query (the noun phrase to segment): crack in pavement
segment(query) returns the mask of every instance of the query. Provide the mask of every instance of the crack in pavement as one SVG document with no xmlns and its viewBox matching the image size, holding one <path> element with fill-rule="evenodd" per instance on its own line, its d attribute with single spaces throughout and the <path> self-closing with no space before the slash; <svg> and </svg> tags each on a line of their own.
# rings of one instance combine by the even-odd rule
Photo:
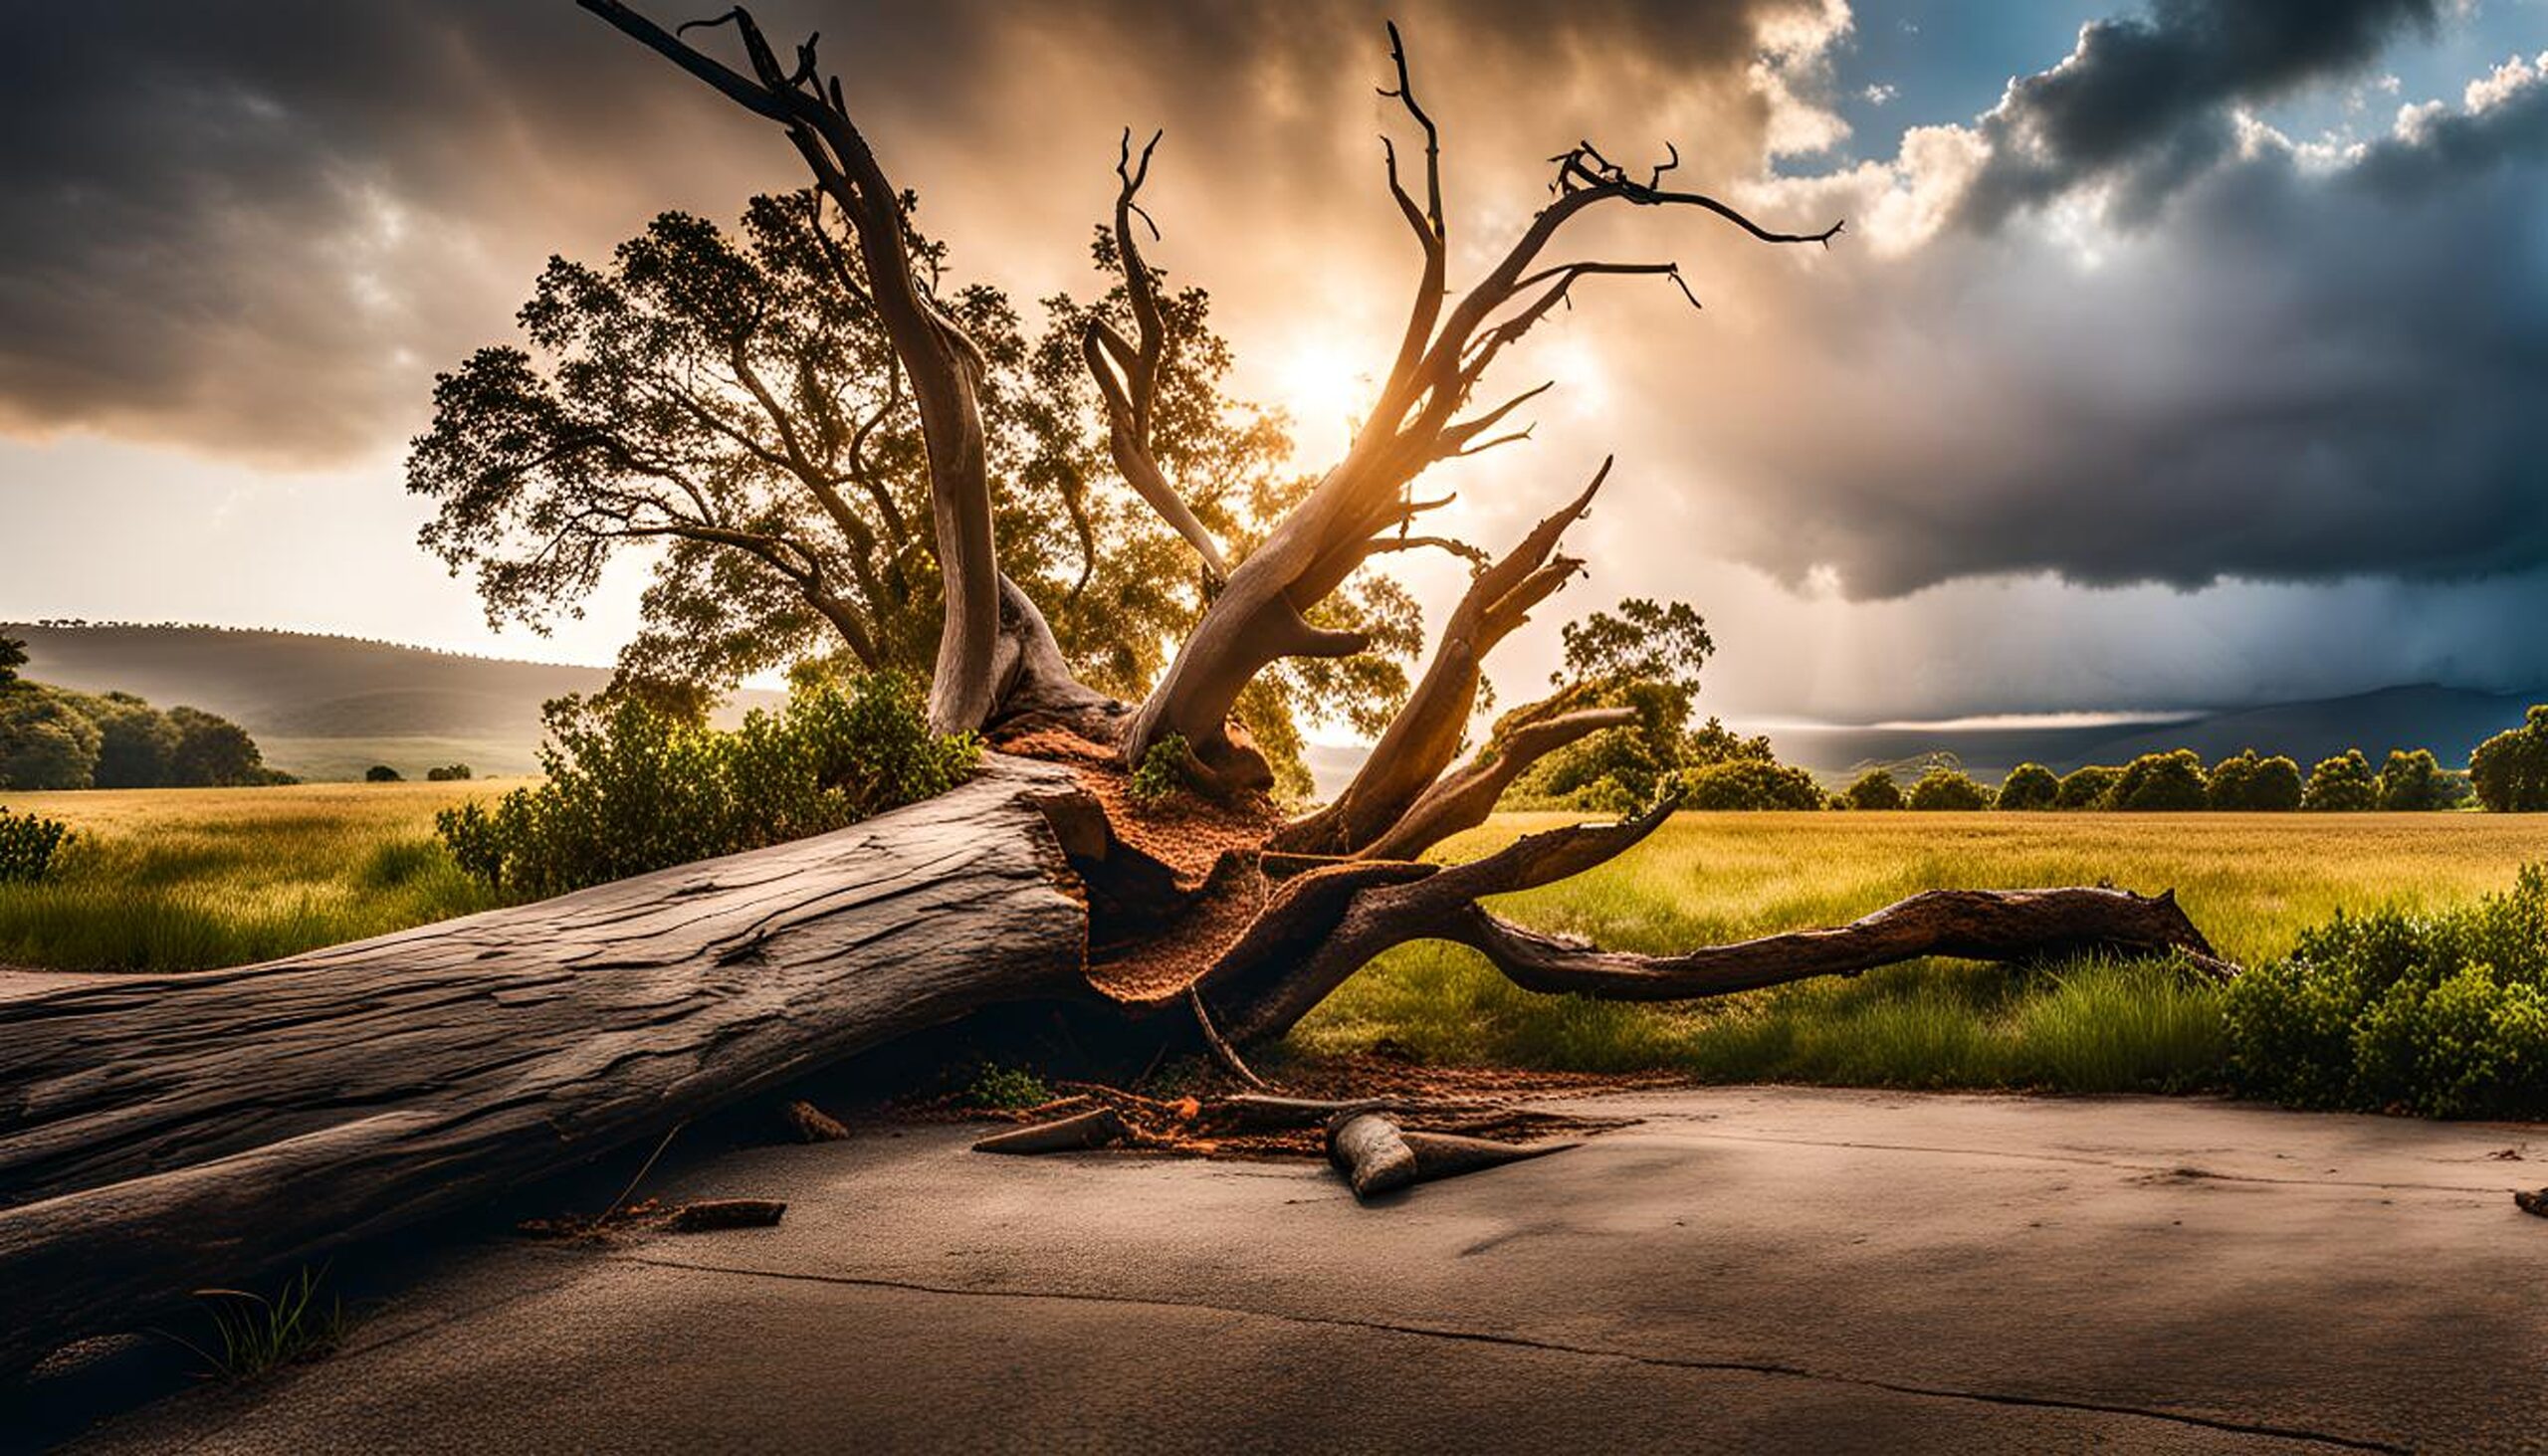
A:
<svg viewBox="0 0 2548 1456">
<path fill-rule="evenodd" d="M 1293 1313 L 1203 1301 L 1065 1290 L 969 1288 L 880 1277 L 747 1268 L 608 1251 L 595 1256 L 608 1261 L 686 1272 L 782 1280 L 953 1297 L 1058 1301 L 1207 1312 L 1316 1327 L 1349 1329 L 1629 1362 L 1654 1367 L 1767 1375 L 1838 1384 L 1922 1397 L 2142 1418 L 2234 1434 L 2265 1436 L 2362 1451 L 2405 1454 L 2414 1448 L 2375 1440 L 2258 1422 L 2246 1422 L 2126 1404 L 1899 1382 L 1773 1362 L 1672 1356 L 1542 1340 L 1525 1336 L 1331 1315 Z"/>
<path fill-rule="evenodd" d="M 1839 1141 L 1761 1134 L 1706 1132 L 1691 1135 L 1704 1140 L 1848 1149 L 1961 1155 L 2050 1162 L 2146 1173 L 2179 1174 L 2210 1180 L 2311 1187 L 2451 1193 L 2497 1194 L 2513 1190 L 2514 1184 L 2473 1185 L 2279 1176 L 2215 1171 L 2180 1162 L 2164 1163 L 2125 1161 L 2074 1153 L 2033 1152 L 1942 1145 Z"/>
</svg>

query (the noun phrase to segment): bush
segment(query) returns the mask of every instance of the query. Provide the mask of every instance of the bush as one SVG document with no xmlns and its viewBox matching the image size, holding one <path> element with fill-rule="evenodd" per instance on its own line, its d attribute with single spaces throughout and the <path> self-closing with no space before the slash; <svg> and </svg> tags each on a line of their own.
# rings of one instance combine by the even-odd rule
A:
<svg viewBox="0 0 2548 1456">
<path fill-rule="evenodd" d="M 0 693 L 0 787 L 31 791 L 91 788 L 103 738 L 97 726 L 63 698 L 42 686 L 20 683 Z"/>
<path fill-rule="evenodd" d="M 31 883 L 45 878 L 55 853 L 73 837 L 62 822 L 28 813 L 12 813 L 0 807 L 0 883 L 14 882 Z"/>
<path fill-rule="evenodd" d="M 2210 774 L 2209 807 L 2220 811 L 2289 811 L 2300 807 L 2304 788 L 2297 763 L 2283 754 L 2261 759 L 2251 747 L 2221 761 Z"/>
<path fill-rule="evenodd" d="M 1190 746 L 1181 733 L 1168 732 L 1155 742 L 1130 777 L 1127 790 L 1133 799 L 1142 804 L 1159 804 L 1191 787 L 1194 779 L 1187 765 L 1192 756 Z"/>
<path fill-rule="evenodd" d="M 2209 784 L 2200 758 L 2193 750 L 2180 748 L 2169 752 L 2140 755 L 2123 769 L 2108 792 L 2111 808 L 2129 811 L 2186 811 L 2206 809 L 2209 801 Z"/>
<path fill-rule="evenodd" d="M 2027 762 L 2018 765 L 2006 777 L 1995 799 L 1995 807 L 2010 810 L 2047 810 L 2055 807 L 2061 781 L 2047 768 L 2039 763 Z"/>
<path fill-rule="evenodd" d="M 365 770 L 364 777 L 365 782 L 383 783 L 388 782 L 403 782 L 403 776 L 398 770 L 391 766 L 383 764 L 373 764 Z"/>
<path fill-rule="evenodd" d="M 2350 749 L 2342 755 L 2324 759 L 2313 768 L 2305 788 L 2301 806 L 2304 810 L 2332 812 L 2368 811 L 2377 807 L 2379 798 L 2378 781 L 2365 755 L 2358 749 Z"/>
<path fill-rule="evenodd" d="M 1904 808 L 1904 794 L 1888 769 L 1877 767 L 1870 768 L 1845 789 L 1841 797 L 1850 808 L 1861 810 L 1888 810 Z"/>
<path fill-rule="evenodd" d="M 1932 764 L 1908 794 L 1908 806 L 1914 810 L 1970 811 L 1989 808 L 1993 802 L 1991 792 L 1958 768 L 1944 763 Z"/>
<path fill-rule="evenodd" d="M 2113 787 L 2124 771 L 2120 768 L 2106 765 L 2085 765 L 2061 777 L 2054 807 L 2064 810 L 2083 810 L 2107 807 Z"/>
<path fill-rule="evenodd" d="M 474 779 L 474 772 L 470 765 L 463 763 L 449 764 L 428 768 L 426 778 L 432 782 L 467 781 Z"/>
<path fill-rule="evenodd" d="M 1822 807 L 1823 794 L 1811 774 L 1804 769 L 1751 757 L 1740 757 L 1717 762 L 1684 772 L 1681 803 L 1684 808 L 1708 810 L 1810 810 Z"/>
<path fill-rule="evenodd" d="M 2530 707 L 2524 727 L 2489 737 L 2472 752 L 2468 772 L 2474 795 L 2485 809 L 2496 812 L 2548 812 L 2548 704 Z"/>
<path fill-rule="evenodd" d="M 2303 935 L 2289 959 L 2252 969 L 2230 984 L 2226 1002 L 2232 1078 L 2242 1091 L 2304 1107 L 2410 1111 L 2428 1116 L 2535 1118 L 2548 1114 L 2548 865 L 2524 868 L 2513 890 L 2435 915 L 2394 911 L 2337 919 Z"/>
<path fill-rule="evenodd" d="M 969 733 L 939 739 L 928 732 L 918 688 L 901 675 L 881 674 L 847 682 L 800 685 L 780 713 L 754 711 L 739 730 L 720 730 L 682 720 L 634 698 L 558 701 L 548 707 L 549 739 L 539 751 L 546 781 L 508 792 L 492 809 L 476 801 L 437 814 L 437 829 L 463 869 L 478 880 L 516 895 L 546 895 L 820 833 L 953 788 L 978 758 L 978 743 Z"/>
</svg>

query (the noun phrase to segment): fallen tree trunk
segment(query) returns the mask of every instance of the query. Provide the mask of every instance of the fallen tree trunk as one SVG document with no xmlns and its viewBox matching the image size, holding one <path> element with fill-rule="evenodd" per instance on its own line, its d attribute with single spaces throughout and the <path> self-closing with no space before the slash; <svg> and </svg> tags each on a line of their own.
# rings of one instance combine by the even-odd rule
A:
<svg viewBox="0 0 2548 1456">
<path fill-rule="evenodd" d="M 208 1284 L 255 1289 L 338 1245 L 379 1235 L 611 1150 L 864 1049 L 993 1004 L 1082 991 L 1087 915 L 1039 804 L 1070 791 L 1070 774 L 1053 766 L 996 757 L 979 777 L 946 795 L 832 834 L 244 969 L 123 978 L 0 1002 L 0 1287 L 10 1291 L 11 1318 L 0 1329 L 0 1370 L 24 1366 L 72 1338 L 153 1320 Z"/>
</svg>

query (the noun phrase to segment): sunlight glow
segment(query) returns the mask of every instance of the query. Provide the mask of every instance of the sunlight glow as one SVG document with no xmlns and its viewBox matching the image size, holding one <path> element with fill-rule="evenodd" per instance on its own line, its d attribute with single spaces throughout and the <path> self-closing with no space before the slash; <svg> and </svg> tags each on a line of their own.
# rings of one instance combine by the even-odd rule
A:
<svg viewBox="0 0 2548 1456">
<path fill-rule="evenodd" d="M 1273 400 L 1293 418 L 1296 455 L 1303 459 L 1331 459 L 1345 448 L 1379 388 L 1375 372 L 1332 339 L 1300 339 L 1277 354 L 1271 373 Z"/>
</svg>

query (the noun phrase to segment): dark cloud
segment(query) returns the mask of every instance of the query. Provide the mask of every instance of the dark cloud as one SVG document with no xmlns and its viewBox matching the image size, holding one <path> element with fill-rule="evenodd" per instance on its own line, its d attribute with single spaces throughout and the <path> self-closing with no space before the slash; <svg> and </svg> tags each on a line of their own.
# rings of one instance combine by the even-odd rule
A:
<svg viewBox="0 0 2548 1456">
<path fill-rule="evenodd" d="M 753 189 L 799 185 L 794 160 L 780 139 L 563 0 L 276 0 L 253 6 L 108 1 L 56 8 L 0 51 L 0 431 L 84 428 L 292 464 L 391 448 L 415 425 L 430 371 L 502 327 L 545 252 L 598 252 L 664 205 L 730 216 Z M 1272 6 L 1129 0 L 1073 6 L 778 0 L 755 8 L 774 37 L 817 31 L 899 180 L 923 188 L 933 217 L 1014 224 L 955 232 L 959 264 L 1031 288 L 1078 263 L 1105 196 L 1115 126 L 1167 123 L 1176 137 L 1170 162 L 1210 204 L 1188 235 L 1211 236 L 1211 218 L 1293 215 L 1345 192 L 1387 225 L 1375 171 L 1380 5 L 1334 0 Z M 1617 117 L 1669 111 L 1672 94 L 1704 94 L 1729 157 L 1758 135 L 1761 103 L 1742 82 L 1766 16 L 1819 13 L 1808 0 L 1456 6 L 1440 0 L 1399 7 L 1434 90 L 1449 104 L 1481 89 L 1536 95 L 1531 142 L 1539 155 L 1598 100 Z M 649 8 L 667 20 L 714 8 L 665 0 Z"/>
<path fill-rule="evenodd" d="M 1994 227 L 2013 213 L 2095 181 L 2115 183 L 2114 212 L 2125 220 L 2146 219 L 2174 188 L 2230 154 L 2236 142 L 2230 107 L 2271 102 L 2307 84 L 2360 71 L 2403 31 L 2437 24 L 2438 0 L 2156 0 L 2146 16 L 2103 19 L 2083 27 L 2074 52 L 2055 68 L 2013 82 L 2001 104 L 1981 123 L 1991 158 L 1965 194 L 1961 214 L 1973 226 Z"/>
<path fill-rule="evenodd" d="M 1716 462 L 1729 552 L 1799 582 L 1827 566 L 1848 595 L 1891 597 L 1964 576 L 2046 571 L 2083 584 L 2330 580 L 2362 575 L 2453 581 L 2548 564 L 2548 474 L 2536 422 L 2548 375 L 2548 81 L 2516 63 L 2470 107 L 2410 114 L 2398 133 L 2349 153 L 2311 151 L 2251 125 L 2238 150 L 2183 183 L 2162 213 L 2142 229 L 2038 222 L 1980 236 L 1950 227 L 1889 259 L 1821 273 L 1795 295 L 1793 322 L 1809 339 L 1764 367 L 1776 390 L 1738 377 L 1704 410 L 1694 456 Z"/>
</svg>

